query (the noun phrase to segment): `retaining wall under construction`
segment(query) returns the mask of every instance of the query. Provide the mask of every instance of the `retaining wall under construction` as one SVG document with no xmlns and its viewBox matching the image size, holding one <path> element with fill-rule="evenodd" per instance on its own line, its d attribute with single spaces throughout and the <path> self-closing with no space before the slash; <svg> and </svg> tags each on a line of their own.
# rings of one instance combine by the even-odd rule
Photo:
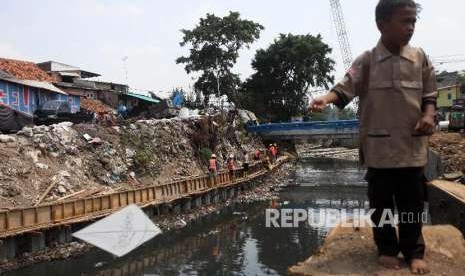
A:
<svg viewBox="0 0 465 276">
<path fill-rule="evenodd" d="M 266 173 L 268 169 L 263 162 L 252 163 L 247 172 L 242 169 L 236 169 L 233 176 L 227 171 L 219 171 L 216 178 L 212 179 L 207 175 L 198 176 L 176 180 L 168 183 L 112 193 L 104 195 L 88 197 L 24 208 L 17 208 L 0 211 L 0 258 L 13 258 L 20 253 L 41 250 L 50 242 L 57 242 L 62 243 L 71 241 L 71 232 L 100 217 L 108 215 L 131 204 L 135 204 L 142 208 L 150 216 L 166 212 L 164 206 L 170 203 L 176 203 L 173 209 L 176 213 L 183 208 L 188 209 L 230 198 L 237 195 L 239 186 Z M 282 157 L 272 169 L 285 162 L 287 158 Z"/>
</svg>

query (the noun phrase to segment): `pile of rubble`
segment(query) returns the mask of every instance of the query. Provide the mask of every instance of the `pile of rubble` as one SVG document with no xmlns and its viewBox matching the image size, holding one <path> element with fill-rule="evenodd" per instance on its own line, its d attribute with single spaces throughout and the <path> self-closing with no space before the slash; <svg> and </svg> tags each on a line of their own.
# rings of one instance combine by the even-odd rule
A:
<svg viewBox="0 0 465 276">
<path fill-rule="evenodd" d="M 208 120 L 217 125 L 215 133 L 211 133 L 218 140 L 215 151 L 221 164 L 228 154 L 263 147 L 260 141 L 241 132 L 229 129 L 231 124 L 216 122 L 214 117 L 182 119 L 178 118 L 155 120 L 142 120 L 117 126 L 109 127 L 93 124 L 80 124 L 76 125 L 66 122 L 50 126 L 41 126 L 25 127 L 15 135 L 0 135 L 0 158 L 5 161 L 0 163 L 0 208 L 10 208 L 16 206 L 29 206 L 49 201 L 58 201 L 73 195 L 86 194 L 85 191 L 97 191 L 103 193 L 146 185 L 160 184 L 176 178 L 206 173 L 206 164 L 199 154 L 199 149 L 191 139 L 198 130 L 198 120 Z"/>
<path fill-rule="evenodd" d="M 295 167 L 294 163 L 285 163 L 275 172 L 267 176 L 261 180 L 255 180 L 260 184 L 263 182 L 267 184 L 265 185 L 259 185 L 254 189 L 242 193 L 237 197 L 235 199 L 236 202 L 245 203 L 250 203 L 260 201 L 268 201 L 274 199 L 278 199 L 279 192 L 283 189 L 290 186 L 295 185 L 295 180 L 296 174 Z"/>
<path fill-rule="evenodd" d="M 103 113 L 110 113 L 114 112 L 114 109 L 98 100 L 83 98 L 81 100 L 80 107 L 84 109 L 92 112 Z"/>
<path fill-rule="evenodd" d="M 433 135 L 430 140 L 430 145 L 431 149 L 439 154 L 441 158 L 442 164 L 446 173 L 457 172 L 465 173 L 465 137 L 458 133 L 454 133 L 438 132 Z"/>
<path fill-rule="evenodd" d="M 340 159 L 354 161 L 358 161 L 359 157 L 359 152 L 358 148 L 352 149 L 347 148 L 343 147 L 330 147 L 330 145 L 326 145 L 321 143 L 297 143 L 295 147 L 297 153 L 300 158 L 327 158 Z"/>
</svg>

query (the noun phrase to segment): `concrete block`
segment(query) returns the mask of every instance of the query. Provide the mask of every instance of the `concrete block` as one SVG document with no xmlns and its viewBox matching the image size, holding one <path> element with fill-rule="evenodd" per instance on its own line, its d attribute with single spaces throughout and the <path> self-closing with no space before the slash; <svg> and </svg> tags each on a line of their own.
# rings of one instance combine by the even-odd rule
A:
<svg viewBox="0 0 465 276">
<path fill-rule="evenodd" d="M 45 248 L 45 234 L 42 232 L 33 232 L 35 233 L 30 233 L 23 236 L 17 238 L 18 246 L 18 252 L 19 254 L 25 252 L 35 252 L 41 250 Z"/>
<path fill-rule="evenodd" d="M 192 208 L 191 200 L 189 199 L 187 200 L 186 200 L 182 206 L 183 211 L 190 211 Z"/>
<path fill-rule="evenodd" d="M 180 214 L 182 210 L 181 208 L 181 204 L 178 204 L 174 206 L 173 209 L 174 214 Z"/>
<path fill-rule="evenodd" d="M 191 207 L 194 208 L 199 208 L 202 204 L 202 197 L 196 197 L 198 198 L 192 199 L 191 203 Z"/>
<path fill-rule="evenodd" d="M 154 217 L 154 209 L 150 206 L 145 208 L 144 209 L 144 213 L 150 218 Z"/>
<path fill-rule="evenodd" d="M 0 260 L 3 259 L 11 259 L 15 257 L 16 255 L 16 242 L 14 238 L 6 238 L 1 240 L 0 241 Z"/>
<path fill-rule="evenodd" d="M 210 193 L 209 193 L 202 195 L 202 203 L 203 205 L 207 205 L 211 203 L 211 200 Z"/>
</svg>

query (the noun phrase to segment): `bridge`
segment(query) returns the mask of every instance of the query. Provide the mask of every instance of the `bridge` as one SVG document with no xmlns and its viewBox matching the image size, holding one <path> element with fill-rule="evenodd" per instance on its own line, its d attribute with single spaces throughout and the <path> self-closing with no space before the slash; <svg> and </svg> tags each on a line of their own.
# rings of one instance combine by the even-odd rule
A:
<svg viewBox="0 0 465 276">
<path fill-rule="evenodd" d="M 301 122 L 271 123 L 251 126 L 247 126 L 247 130 L 260 136 L 265 139 L 276 140 L 302 140 L 310 138 L 339 139 L 358 139 L 359 129 L 359 120 L 339 120 L 337 121 L 325 121 Z"/>
</svg>

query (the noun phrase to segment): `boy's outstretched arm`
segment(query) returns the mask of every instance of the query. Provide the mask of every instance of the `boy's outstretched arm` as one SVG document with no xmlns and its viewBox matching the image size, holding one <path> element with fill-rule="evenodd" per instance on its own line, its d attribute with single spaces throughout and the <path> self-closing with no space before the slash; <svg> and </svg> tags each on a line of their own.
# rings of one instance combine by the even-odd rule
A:
<svg viewBox="0 0 465 276">
<path fill-rule="evenodd" d="M 309 109 L 312 111 L 321 111 L 329 104 L 335 104 L 339 109 L 343 109 L 347 105 L 356 97 L 365 90 L 367 79 L 368 67 L 369 69 L 370 52 L 366 51 L 356 59 L 346 73 L 343 79 L 339 82 L 325 95 L 315 98 L 310 104 Z"/>
<path fill-rule="evenodd" d="M 334 103 L 338 101 L 338 98 L 337 94 L 331 91 L 325 95 L 318 97 L 315 98 L 311 103 L 309 107 L 310 111 L 315 112 L 319 112 L 323 110 L 328 104 L 330 104 Z"/>
</svg>

